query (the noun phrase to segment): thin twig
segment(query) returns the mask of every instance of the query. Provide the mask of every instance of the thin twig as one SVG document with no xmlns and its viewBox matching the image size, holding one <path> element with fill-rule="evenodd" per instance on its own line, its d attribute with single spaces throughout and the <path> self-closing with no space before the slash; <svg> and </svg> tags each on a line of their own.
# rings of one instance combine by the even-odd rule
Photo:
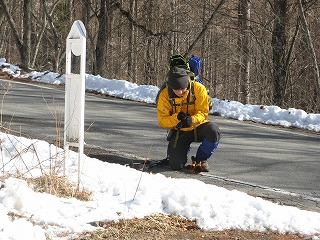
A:
<svg viewBox="0 0 320 240">
<path fill-rule="evenodd" d="M 152 144 L 151 144 L 149 149 L 147 157 L 144 161 L 143 166 L 141 172 L 141 173 L 137 187 L 134 195 L 133 200 L 134 201 L 138 190 L 141 182 L 143 171 L 144 173 L 144 169 L 146 165 L 146 163 L 149 158 L 152 146 Z"/>
</svg>

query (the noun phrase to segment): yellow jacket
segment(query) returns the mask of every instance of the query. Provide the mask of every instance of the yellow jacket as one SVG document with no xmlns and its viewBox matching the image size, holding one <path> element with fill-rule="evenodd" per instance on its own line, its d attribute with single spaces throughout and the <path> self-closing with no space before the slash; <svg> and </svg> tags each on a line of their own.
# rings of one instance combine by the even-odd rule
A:
<svg viewBox="0 0 320 240">
<path fill-rule="evenodd" d="M 181 98 L 171 98 L 177 106 L 173 106 L 170 102 L 170 99 L 168 91 L 168 85 L 160 93 L 157 105 L 158 123 L 160 127 L 167 128 L 175 128 L 178 123 L 180 122 L 177 118 L 178 112 L 182 111 L 191 115 L 192 119 L 192 123 L 191 127 L 186 128 L 182 128 L 179 130 L 185 131 L 189 131 L 202 124 L 208 121 L 208 114 L 209 110 L 208 105 L 208 94 L 206 89 L 204 85 L 195 81 L 194 81 L 193 85 L 194 89 L 194 93 L 195 99 L 194 104 L 188 105 L 186 103 L 190 91 L 190 98 L 189 102 L 193 101 L 190 87 L 191 83 L 190 82 L 189 87 Z"/>
</svg>

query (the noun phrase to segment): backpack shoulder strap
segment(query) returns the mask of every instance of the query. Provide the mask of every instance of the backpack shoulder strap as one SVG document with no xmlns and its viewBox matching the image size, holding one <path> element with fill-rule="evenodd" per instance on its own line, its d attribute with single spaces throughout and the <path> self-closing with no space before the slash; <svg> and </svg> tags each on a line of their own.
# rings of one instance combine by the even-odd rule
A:
<svg viewBox="0 0 320 240">
<path fill-rule="evenodd" d="M 194 87 L 195 79 L 195 77 L 192 78 L 194 79 L 190 79 L 191 84 L 190 88 L 191 96 L 191 102 L 194 103 L 196 99 Z"/>
<path fill-rule="evenodd" d="M 164 81 L 159 90 L 156 96 L 156 107 L 158 104 L 160 94 L 162 91 L 167 85 L 167 81 Z"/>
</svg>

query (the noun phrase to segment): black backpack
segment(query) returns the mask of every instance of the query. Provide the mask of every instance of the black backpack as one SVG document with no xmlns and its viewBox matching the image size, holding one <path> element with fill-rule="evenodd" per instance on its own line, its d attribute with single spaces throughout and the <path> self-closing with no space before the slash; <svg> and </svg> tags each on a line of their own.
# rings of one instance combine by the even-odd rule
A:
<svg viewBox="0 0 320 240">
<path fill-rule="evenodd" d="M 174 54 L 176 55 L 171 55 L 169 59 L 169 64 L 168 66 L 169 70 L 173 68 L 173 67 L 177 67 L 184 68 L 187 70 L 190 70 L 189 64 L 187 60 L 183 56 L 179 54 Z"/>
</svg>

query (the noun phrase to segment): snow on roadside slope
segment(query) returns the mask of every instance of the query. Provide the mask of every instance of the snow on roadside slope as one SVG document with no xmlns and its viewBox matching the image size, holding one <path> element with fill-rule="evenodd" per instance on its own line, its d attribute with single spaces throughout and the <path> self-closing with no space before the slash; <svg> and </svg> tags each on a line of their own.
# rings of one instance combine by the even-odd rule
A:
<svg viewBox="0 0 320 240">
<path fill-rule="evenodd" d="M 222 116 L 228 118 L 236 119 L 241 121 L 248 120 L 261 123 L 273 125 L 278 125 L 288 127 L 293 127 L 305 129 L 320 132 L 320 114 L 307 114 L 304 110 L 291 108 L 287 109 L 282 109 L 277 106 L 269 106 L 244 104 L 235 101 L 221 100 L 214 98 L 214 112 L 218 112 Z"/>
<path fill-rule="evenodd" d="M 292 233 L 313 236 L 320 234 L 320 213 L 301 210 L 295 207 L 283 206 L 234 190 L 232 191 L 192 179 L 180 179 L 168 178 L 161 174 L 153 174 L 143 173 L 134 169 L 116 164 L 106 163 L 93 158 L 84 157 L 81 167 L 81 187 L 92 193 L 92 201 L 85 202 L 74 199 L 60 198 L 50 194 L 34 192 L 22 179 L 10 178 L 5 180 L 0 191 L 0 239 L 27 239 L 44 239 L 45 233 L 53 239 L 64 239 L 57 236 L 67 232 L 73 234 L 87 230 L 90 231 L 96 228 L 87 223 L 98 221 L 128 219 L 135 217 L 141 217 L 155 213 L 177 214 L 196 221 L 201 228 L 214 230 L 237 229 L 256 231 L 272 230 L 281 233 Z M 41 171 L 48 171 L 57 153 L 63 150 L 42 141 L 22 138 L 0 133 L 2 162 L 1 167 L 3 173 L 13 173 L 18 170 L 26 175 L 35 177 L 42 174 L 35 162 L 41 162 Z M 67 162 L 67 175 L 71 182 L 77 182 L 77 153 L 72 152 Z M 12 221 L 8 216 L 9 211 L 23 217 Z M 16 147 L 11 147 L 9 142 L 14 142 Z M 19 234 L 15 233 L 12 229 L 19 229 Z"/>
</svg>

